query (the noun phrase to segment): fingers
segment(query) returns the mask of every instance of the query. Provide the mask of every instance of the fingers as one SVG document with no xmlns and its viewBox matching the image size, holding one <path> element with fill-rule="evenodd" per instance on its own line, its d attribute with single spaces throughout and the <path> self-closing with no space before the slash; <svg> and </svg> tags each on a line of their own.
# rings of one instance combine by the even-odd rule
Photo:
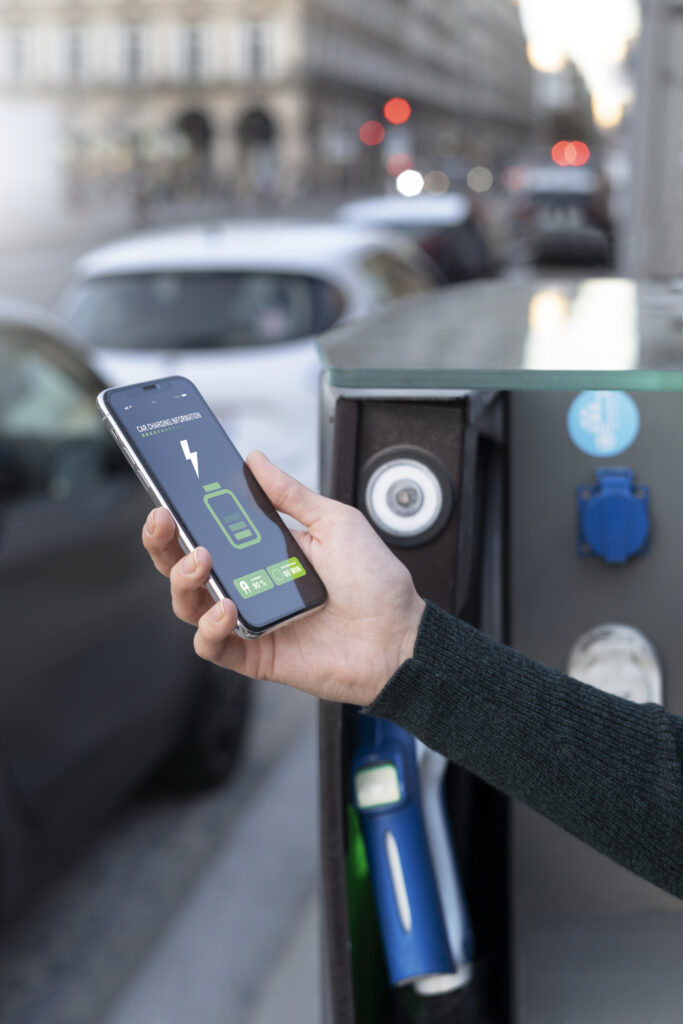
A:
<svg viewBox="0 0 683 1024">
<path fill-rule="evenodd" d="M 170 578 L 173 610 L 177 617 L 195 626 L 203 614 L 213 606 L 213 601 L 205 587 L 212 565 L 209 553 L 203 548 L 198 548 L 186 556 L 178 543 L 175 521 L 169 511 L 163 508 L 158 508 L 151 511 L 143 528 L 143 544 L 159 572 Z"/>
<path fill-rule="evenodd" d="M 237 619 L 237 608 L 229 598 L 223 598 L 202 615 L 197 624 L 198 628 L 194 640 L 195 651 L 202 658 L 238 671 L 242 668 L 243 648 L 245 642 L 233 633 Z"/>
<path fill-rule="evenodd" d="M 212 565 L 210 556 L 207 550 L 200 547 L 177 561 L 170 571 L 171 588 L 173 611 L 179 619 L 196 626 L 200 618 L 213 606 L 213 600 L 205 588 Z"/>
<path fill-rule="evenodd" d="M 170 578 L 173 610 L 176 616 L 183 621 L 199 627 L 195 637 L 195 649 L 202 658 L 216 660 L 221 656 L 236 623 L 237 613 L 234 605 L 228 598 L 215 604 L 205 587 L 212 565 L 211 557 L 206 549 L 200 547 L 186 555 L 178 544 L 175 522 L 172 516 L 166 509 L 158 508 L 150 512 L 143 529 L 143 543 L 159 572 Z"/>
<path fill-rule="evenodd" d="M 329 500 L 317 494 L 272 464 L 262 452 L 254 451 L 246 459 L 247 464 L 266 494 L 277 509 L 292 516 L 306 527 L 310 527 L 317 518 L 322 515 Z"/>
<path fill-rule="evenodd" d="M 176 524 L 170 512 L 163 508 L 155 508 L 149 514 L 143 528 L 142 535 L 143 544 L 158 571 L 168 577 L 173 567 L 183 556 L 183 552 L 177 540 Z"/>
</svg>

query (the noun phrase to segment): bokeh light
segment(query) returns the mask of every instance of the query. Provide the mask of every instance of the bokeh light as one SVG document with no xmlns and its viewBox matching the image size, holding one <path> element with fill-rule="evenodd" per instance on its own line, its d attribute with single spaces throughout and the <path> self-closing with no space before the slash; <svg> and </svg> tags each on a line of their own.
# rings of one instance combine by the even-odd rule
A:
<svg viewBox="0 0 683 1024">
<path fill-rule="evenodd" d="M 392 177 L 396 177 L 403 172 L 413 167 L 413 161 L 411 155 L 404 153 L 395 153 L 388 157 L 385 166 L 386 170 Z"/>
<path fill-rule="evenodd" d="M 527 44 L 527 58 L 532 67 L 539 71 L 547 73 L 555 73 L 561 71 L 566 65 L 566 54 L 560 42 L 553 39 L 544 38 L 530 40 Z"/>
<path fill-rule="evenodd" d="M 422 192 L 424 185 L 424 181 L 423 177 L 417 170 L 411 169 L 407 169 L 399 174 L 396 180 L 396 187 L 398 192 L 405 197 L 414 197 L 418 195 Z"/>
<path fill-rule="evenodd" d="M 370 146 L 375 146 L 381 143 L 385 136 L 385 129 L 381 123 L 373 120 L 368 120 L 361 125 L 359 132 L 359 137 L 364 144 Z"/>
<path fill-rule="evenodd" d="M 553 4 L 545 0 L 517 0 L 525 34 L 528 41 L 527 56 L 533 67 L 542 72 L 561 72 L 564 62 L 571 61 L 577 66 L 592 96 L 602 97 L 605 93 L 619 90 L 623 85 L 623 70 L 619 67 L 631 44 L 638 36 L 641 26 L 641 4 L 636 0 L 610 0 L 601 4 L 591 0 L 563 0 Z M 606 122 L 599 127 L 613 127 L 621 120 L 615 107 L 605 113 Z"/>
<path fill-rule="evenodd" d="M 398 97 L 393 97 L 384 104 L 383 112 L 386 120 L 390 123 L 396 125 L 403 124 L 410 118 L 412 111 L 411 105 L 404 98 Z"/>
<path fill-rule="evenodd" d="M 554 144 L 551 150 L 551 156 L 553 161 L 560 166 L 572 166 L 576 167 L 584 165 L 590 157 L 590 149 L 584 142 L 577 140 L 571 141 L 561 140 Z"/>
<path fill-rule="evenodd" d="M 528 170 L 523 164 L 512 164 L 503 170 L 501 174 L 501 180 L 504 187 L 509 191 L 520 191 L 526 186 L 528 179 Z"/>
<path fill-rule="evenodd" d="M 425 191 L 432 195 L 440 195 L 444 194 L 448 191 L 450 184 L 450 180 L 446 174 L 439 170 L 432 170 L 424 177 L 424 187 Z"/>
<path fill-rule="evenodd" d="M 493 173 L 487 168 L 482 166 L 478 166 L 471 169 L 467 175 L 467 184 L 470 189 L 477 193 L 483 193 L 491 189 L 494 182 Z"/>
<path fill-rule="evenodd" d="M 621 97 L 612 92 L 606 90 L 598 94 L 593 94 L 591 101 L 592 112 L 595 122 L 600 128 L 608 130 L 617 127 L 623 119 L 625 105 Z"/>
<path fill-rule="evenodd" d="M 551 288 L 538 291 L 530 300 L 528 311 L 528 322 L 530 330 L 536 333 L 557 331 L 566 323 L 569 313 L 569 303 L 565 294 L 558 289 Z"/>
</svg>

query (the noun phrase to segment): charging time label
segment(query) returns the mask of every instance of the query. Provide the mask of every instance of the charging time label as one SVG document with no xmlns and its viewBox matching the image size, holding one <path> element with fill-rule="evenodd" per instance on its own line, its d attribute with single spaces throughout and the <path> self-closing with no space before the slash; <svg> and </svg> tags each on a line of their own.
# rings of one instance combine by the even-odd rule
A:
<svg viewBox="0 0 683 1024">
<path fill-rule="evenodd" d="M 302 577 L 306 575 L 306 571 L 297 557 L 291 557 L 287 559 L 267 567 L 267 571 L 275 584 L 279 586 L 288 582 Z"/>
</svg>

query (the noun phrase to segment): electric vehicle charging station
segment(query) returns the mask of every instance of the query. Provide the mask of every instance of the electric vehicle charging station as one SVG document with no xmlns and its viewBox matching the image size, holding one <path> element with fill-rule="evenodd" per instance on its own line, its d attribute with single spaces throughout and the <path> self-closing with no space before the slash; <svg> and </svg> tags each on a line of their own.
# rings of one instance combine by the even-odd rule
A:
<svg viewBox="0 0 683 1024">
<path fill-rule="evenodd" d="M 679 640 L 683 587 L 681 436 L 683 432 L 683 293 L 660 285 L 605 278 L 585 281 L 481 281 L 402 302 L 365 322 L 341 327 L 322 340 L 322 491 L 361 508 L 412 574 L 420 594 L 536 660 L 629 699 L 660 702 L 683 715 L 683 646 Z M 683 903 L 636 877 L 526 807 L 509 800 L 454 764 L 428 773 L 409 737 L 352 707 L 323 704 L 319 715 L 324 930 L 324 1018 L 327 1024 L 396 1024 L 470 1021 L 491 1024 L 538 1024 L 566 1020 L 627 1024 L 678 1019 L 683 999 Z"/>
</svg>

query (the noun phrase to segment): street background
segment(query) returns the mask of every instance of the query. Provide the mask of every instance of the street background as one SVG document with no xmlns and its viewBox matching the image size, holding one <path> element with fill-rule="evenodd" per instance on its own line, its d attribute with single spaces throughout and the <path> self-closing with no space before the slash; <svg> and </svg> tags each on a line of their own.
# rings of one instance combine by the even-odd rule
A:
<svg viewBox="0 0 683 1024">
<path fill-rule="evenodd" d="M 341 202 L 361 196 L 463 195 L 493 254 L 496 275 L 535 277 L 668 273 L 679 197 L 665 157 L 649 160 L 654 119 L 681 109 L 656 91 L 656 58 L 640 49 L 650 19 L 681 4 L 611 0 L 602 4 L 509 0 L 405 3 L 347 4 L 315 1 L 306 15 L 296 5 L 268 3 L 260 15 L 238 0 L 219 10 L 180 11 L 181 5 L 122 3 L 114 14 L 89 3 L 5 5 L 0 13 L 0 125 L 5 140 L 0 178 L 0 294 L 53 310 L 80 256 L 98 245 L 158 228 L 258 218 L 298 222 L 332 219 Z M 228 783 L 195 795 L 171 795 L 141 778 L 109 818 L 4 922 L 0 939 L 0 1021 L 15 1024 L 319 1024 L 321 989 L 316 702 L 294 691 L 257 681 L 243 755 Z M 587 263 L 566 253 L 549 266 L 533 256 L 547 226 L 557 227 L 557 210 L 534 207 L 530 182 L 538 171 L 585 167 L 594 175 L 590 191 L 592 240 L 599 234 L 605 258 Z M 408 97 L 405 119 L 388 115 L 387 100 Z M 587 227 L 572 206 L 562 228 Z"/>
</svg>

